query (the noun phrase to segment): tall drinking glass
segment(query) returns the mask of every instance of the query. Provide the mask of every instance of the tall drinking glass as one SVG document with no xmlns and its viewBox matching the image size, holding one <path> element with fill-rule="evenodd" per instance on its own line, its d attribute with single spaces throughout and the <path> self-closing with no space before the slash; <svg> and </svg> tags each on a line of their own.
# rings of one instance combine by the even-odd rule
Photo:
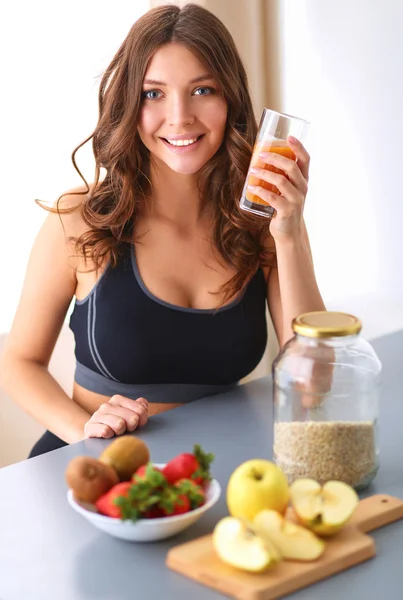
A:
<svg viewBox="0 0 403 600">
<path fill-rule="evenodd" d="M 269 183 L 250 173 L 250 167 L 257 167 L 283 174 L 286 174 L 281 170 L 266 163 L 259 157 L 259 153 L 264 152 L 274 152 L 296 161 L 296 156 L 287 144 L 287 136 L 293 136 L 303 143 L 307 134 L 309 123 L 302 119 L 281 113 L 265 108 L 263 111 L 245 183 L 240 202 L 240 206 L 244 210 L 264 217 L 271 218 L 275 211 L 270 205 L 248 189 L 248 185 L 260 186 L 278 195 L 282 195 L 276 187 Z"/>
</svg>

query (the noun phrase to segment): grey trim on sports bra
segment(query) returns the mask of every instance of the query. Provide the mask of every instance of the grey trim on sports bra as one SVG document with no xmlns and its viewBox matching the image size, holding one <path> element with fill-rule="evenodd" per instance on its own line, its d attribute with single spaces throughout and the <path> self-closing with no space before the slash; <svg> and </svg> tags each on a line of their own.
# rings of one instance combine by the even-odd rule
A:
<svg viewBox="0 0 403 600">
<path fill-rule="evenodd" d="M 87 326 L 88 343 L 92 358 L 98 369 L 104 376 L 109 378 L 116 382 L 118 381 L 110 372 L 105 365 L 101 357 L 97 347 L 95 335 L 96 319 L 96 289 L 89 299 Z"/>
<path fill-rule="evenodd" d="M 119 394 L 134 400 L 140 397 L 144 397 L 151 403 L 187 403 L 208 396 L 223 393 L 236 388 L 238 384 L 236 383 L 225 385 L 185 384 L 174 383 L 166 384 L 127 384 L 114 381 L 95 372 L 77 361 L 75 373 L 75 381 L 81 386 L 88 390 L 110 397 L 116 394 Z"/>
<path fill-rule="evenodd" d="M 145 285 L 140 274 L 135 254 L 135 244 L 132 244 L 131 249 L 131 261 L 134 275 L 138 284 L 142 290 L 149 298 L 163 306 L 167 307 L 171 309 L 190 313 L 207 314 L 211 314 L 221 312 L 232 308 L 241 302 L 243 297 L 246 292 L 247 286 L 245 286 L 239 295 L 232 301 L 228 304 L 216 309 L 203 309 L 183 307 L 169 303 L 155 296 Z M 110 261 L 108 261 L 106 267 L 93 287 L 90 291 L 84 298 L 80 300 L 76 298 L 75 304 L 82 305 L 90 300 L 96 292 L 98 287 L 106 273 L 110 268 Z"/>
<path fill-rule="evenodd" d="M 80 300 L 76 298 L 75 303 L 75 304 L 79 305 L 83 305 L 84 304 L 93 297 L 94 293 L 95 294 L 100 283 L 110 267 L 110 262 L 108 262 L 105 269 L 104 270 L 90 291 L 84 298 Z"/>
<path fill-rule="evenodd" d="M 145 285 L 140 274 L 135 254 L 135 248 L 133 243 L 131 251 L 131 260 L 134 274 L 138 284 L 142 290 L 149 298 L 163 306 L 179 311 L 191 313 L 204 314 L 212 314 L 222 312 L 230 309 L 240 303 L 246 291 L 247 287 L 246 285 L 241 292 L 232 302 L 217 309 L 216 308 L 208 309 L 189 308 L 176 305 L 169 303 L 155 296 Z"/>
</svg>

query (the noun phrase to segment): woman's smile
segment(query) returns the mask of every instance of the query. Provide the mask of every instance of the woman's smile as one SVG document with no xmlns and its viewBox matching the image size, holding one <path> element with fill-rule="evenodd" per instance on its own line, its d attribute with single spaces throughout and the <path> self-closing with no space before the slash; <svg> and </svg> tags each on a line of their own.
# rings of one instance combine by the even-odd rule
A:
<svg viewBox="0 0 403 600">
<path fill-rule="evenodd" d="M 196 151 L 200 146 L 204 137 L 204 134 L 194 136 L 187 136 L 182 139 L 165 138 L 161 137 L 161 140 L 168 149 L 172 152 L 176 154 L 182 154 Z"/>
</svg>

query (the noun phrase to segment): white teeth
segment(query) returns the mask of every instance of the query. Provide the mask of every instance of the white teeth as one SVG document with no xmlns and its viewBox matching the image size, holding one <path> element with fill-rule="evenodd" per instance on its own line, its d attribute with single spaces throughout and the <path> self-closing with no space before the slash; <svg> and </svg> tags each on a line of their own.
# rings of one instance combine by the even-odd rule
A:
<svg viewBox="0 0 403 600">
<path fill-rule="evenodd" d="M 192 144 L 196 142 L 198 138 L 192 138 L 194 139 L 182 140 L 167 140 L 169 139 L 165 140 L 172 145 L 177 146 L 187 146 Z"/>
</svg>

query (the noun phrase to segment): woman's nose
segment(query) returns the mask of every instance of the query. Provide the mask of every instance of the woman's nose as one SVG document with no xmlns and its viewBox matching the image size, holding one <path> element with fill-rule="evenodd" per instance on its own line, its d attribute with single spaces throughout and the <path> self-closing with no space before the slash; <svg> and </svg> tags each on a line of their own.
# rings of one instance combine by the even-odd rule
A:
<svg viewBox="0 0 403 600">
<path fill-rule="evenodd" d="M 181 127 L 191 124 L 195 121 L 195 116 L 191 108 L 191 103 L 188 99 L 177 97 L 172 97 L 168 104 L 168 109 L 167 120 L 170 126 Z"/>
</svg>

